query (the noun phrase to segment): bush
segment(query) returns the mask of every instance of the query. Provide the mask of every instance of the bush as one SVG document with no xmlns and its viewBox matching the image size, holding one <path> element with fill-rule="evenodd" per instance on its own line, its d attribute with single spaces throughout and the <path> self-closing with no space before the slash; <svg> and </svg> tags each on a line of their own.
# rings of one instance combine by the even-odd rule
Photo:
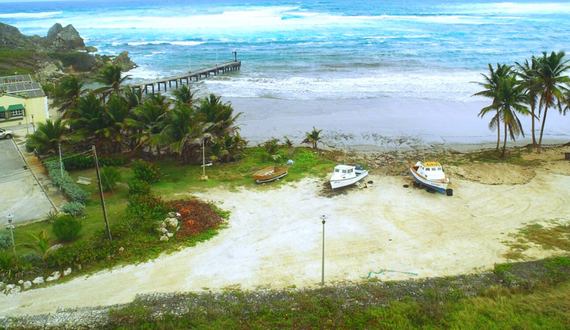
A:
<svg viewBox="0 0 570 330">
<path fill-rule="evenodd" d="M 163 220 L 170 210 L 168 206 L 158 197 L 150 195 L 135 195 L 130 198 L 126 210 L 126 218 L 138 223 L 145 222 L 149 222 Z"/>
<path fill-rule="evenodd" d="M 61 268 L 73 265 L 74 264 L 83 264 L 106 259 L 114 254 L 118 250 L 116 241 L 110 242 L 107 238 L 105 230 L 97 230 L 93 236 L 86 240 L 81 240 L 69 245 L 63 246 L 47 256 L 47 264 L 51 267 L 57 266 Z"/>
<path fill-rule="evenodd" d="M 114 188 L 116 187 L 118 180 L 119 182 L 122 178 L 122 177 L 120 173 L 115 167 L 109 166 L 104 165 L 102 170 L 101 173 L 101 183 L 104 191 L 110 191 Z"/>
<path fill-rule="evenodd" d="M 150 184 L 154 183 L 159 181 L 161 176 L 160 169 L 156 166 L 152 164 L 139 160 L 134 163 L 133 172 L 135 178 L 146 182 Z"/>
<path fill-rule="evenodd" d="M 82 227 L 82 223 L 72 215 L 65 215 L 60 217 L 52 224 L 52 228 L 55 236 L 60 240 L 65 241 L 71 241 L 76 238 L 80 231 Z"/>
<path fill-rule="evenodd" d="M 133 179 L 128 182 L 129 188 L 129 194 L 130 196 L 143 195 L 149 195 L 150 193 L 150 184 L 147 182 L 140 180 L 136 179 Z"/>
<path fill-rule="evenodd" d="M 45 167 L 51 179 L 52 183 L 63 191 L 65 195 L 75 202 L 86 204 L 89 197 L 89 194 L 79 187 L 72 179 L 68 173 L 65 170 L 62 177 L 61 173 L 59 161 L 50 161 L 45 163 Z"/>
<path fill-rule="evenodd" d="M 6 249 L 11 247 L 12 245 L 12 241 L 10 232 L 8 230 L 4 230 L 0 232 L 0 249 Z"/>
<path fill-rule="evenodd" d="M 128 156 L 121 154 L 116 154 L 114 155 L 106 155 L 99 157 L 99 161 L 101 165 L 112 166 L 122 166 L 126 164 L 129 160 Z"/>
<path fill-rule="evenodd" d="M 90 155 L 82 154 L 78 154 L 73 156 L 64 158 L 63 162 L 65 170 L 70 171 L 80 169 L 84 169 L 94 167 L 94 160 L 92 156 Z"/>
<path fill-rule="evenodd" d="M 77 202 L 72 202 L 66 204 L 62 206 L 60 210 L 65 213 L 73 216 L 74 217 L 81 217 L 83 214 L 85 209 L 85 205 Z"/>
<path fill-rule="evenodd" d="M 43 257 L 38 254 L 34 253 L 25 253 L 20 256 L 20 260 L 21 259 L 28 264 L 35 268 L 43 268 L 44 266 L 44 262 L 42 258 Z"/>
</svg>

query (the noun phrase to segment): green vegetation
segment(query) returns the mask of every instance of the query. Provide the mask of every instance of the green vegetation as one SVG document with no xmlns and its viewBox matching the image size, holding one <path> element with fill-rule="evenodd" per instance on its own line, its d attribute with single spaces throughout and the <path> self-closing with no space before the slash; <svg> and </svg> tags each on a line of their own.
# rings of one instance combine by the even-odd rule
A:
<svg viewBox="0 0 570 330">
<path fill-rule="evenodd" d="M 54 233 L 57 238 L 62 241 L 67 242 L 74 240 L 77 236 L 81 230 L 82 226 L 81 221 L 77 219 L 72 215 L 66 215 L 58 217 L 53 223 L 52 228 Z"/>
</svg>

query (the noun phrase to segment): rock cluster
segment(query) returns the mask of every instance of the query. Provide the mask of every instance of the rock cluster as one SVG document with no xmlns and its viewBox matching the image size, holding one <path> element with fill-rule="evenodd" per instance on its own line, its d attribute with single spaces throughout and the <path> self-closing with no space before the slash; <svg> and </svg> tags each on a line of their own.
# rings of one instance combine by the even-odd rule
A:
<svg viewBox="0 0 570 330">
<path fill-rule="evenodd" d="M 71 275 L 72 271 L 71 267 L 70 267 L 63 271 L 63 276 L 60 271 L 55 271 L 49 276 L 45 278 L 41 276 L 37 277 L 31 281 L 20 280 L 15 284 L 7 284 L 0 281 L 0 293 L 3 293 L 7 295 L 11 294 L 15 294 L 21 292 L 21 291 L 30 289 L 34 285 L 38 286 L 47 282 L 55 281 L 61 278 L 61 277 Z"/>
<path fill-rule="evenodd" d="M 178 225 L 179 224 L 178 217 L 180 217 L 180 213 L 176 212 L 169 212 L 167 218 L 163 221 L 158 221 L 155 228 L 157 232 L 161 235 L 160 241 L 167 241 L 175 235 L 173 234 L 180 229 Z"/>
</svg>

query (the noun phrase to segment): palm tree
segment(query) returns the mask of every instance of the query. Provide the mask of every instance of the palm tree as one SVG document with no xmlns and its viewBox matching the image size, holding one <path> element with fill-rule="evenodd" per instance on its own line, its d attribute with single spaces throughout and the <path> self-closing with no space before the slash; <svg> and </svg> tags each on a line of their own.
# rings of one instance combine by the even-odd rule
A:
<svg viewBox="0 0 570 330">
<path fill-rule="evenodd" d="M 497 83 L 498 90 L 493 96 L 495 102 L 481 111 L 495 110 L 499 113 L 499 117 L 504 127 L 504 141 L 502 151 L 501 158 L 505 158 L 507 137 L 510 136 L 511 140 L 515 140 L 518 135 L 522 134 L 524 138 L 524 132 L 520 121 L 517 114 L 527 115 L 531 113 L 524 104 L 528 104 L 528 95 L 524 91 L 525 88 L 517 81 L 515 75 L 511 75 L 506 77 L 500 77 Z"/>
<path fill-rule="evenodd" d="M 170 145 L 173 151 L 178 154 L 182 162 L 188 162 L 193 154 L 197 150 L 204 140 L 212 136 L 207 132 L 210 124 L 202 122 L 194 111 L 187 106 L 179 105 L 167 113 L 166 120 L 166 124 L 161 134 L 165 141 L 170 141 Z"/>
<path fill-rule="evenodd" d="M 58 147 L 61 142 L 66 141 L 65 135 L 66 129 L 66 125 L 61 118 L 59 118 L 54 121 L 47 119 L 45 123 L 38 123 L 38 126 L 34 134 L 27 135 L 27 144 L 36 149 L 39 154 L 46 154 L 52 152 L 57 154 Z"/>
<path fill-rule="evenodd" d="M 191 90 L 187 85 L 182 85 L 177 89 L 172 92 L 173 95 L 176 99 L 179 104 L 183 104 L 191 106 L 193 106 L 196 100 L 194 98 L 195 90 L 193 93 Z"/>
<path fill-rule="evenodd" d="M 485 89 L 472 95 L 474 96 L 481 96 L 493 99 L 493 104 L 497 103 L 496 96 L 499 88 L 498 84 L 499 78 L 508 76 L 511 72 L 512 66 L 501 65 L 498 62 L 496 71 L 491 64 L 488 64 L 490 73 L 489 76 L 482 74 L 484 78 L 484 82 L 474 82 L 480 85 Z M 500 130 L 500 126 L 501 120 L 499 111 L 500 111 L 498 107 L 489 107 L 485 107 L 477 116 L 482 117 L 490 111 L 497 111 L 489 124 L 489 128 L 492 130 L 497 129 L 497 141 L 496 150 L 499 150 L 499 145 L 501 137 Z"/>
<path fill-rule="evenodd" d="M 54 98 L 52 106 L 58 107 L 58 110 L 63 118 L 69 118 L 72 114 L 70 110 L 77 108 L 79 98 L 85 94 L 87 90 L 83 88 L 83 83 L 78 77 L 74 76 L 69 76 L 64 78 L 63 78 L 54 91 Z"/>
<path fill-rule="evenodd" d="M 221 96 L 217 96 L 211 93 L 210 96 L 205 98 L 200 101 L 200 104 L 196 110 L 201 119 L 205 122 L 210 124 L 209 132 L 219 138 L 223 138 L 225 134 L 231 135 L 240 128 L 236 125 L 236 121 L 242 113 L 238 113 L 237 115 L 232 117 L 234 109 L 229 102 L 223 103 L 221 101 Z"/>
<path fill-rule="evenodd" d="M 120 66 L 114 64 L 110 64 L 105 67 L 99 70 L 98 76 L 95 80 L 105 86 L 97 90 L 97 93 L 102 95 L 104 100 L 109 95 L 113 93 L 117 94 L 120 93 L 122 85 L 124 82 L 131 78 L 130 74 L 122 77 L 122 70 Z"/>
<path fill-rule="evenodd" d="M 160 158 L 161 154 L 161 150 L 160 148 L 163 141 L 161 133 L 165 125 L 165 117 L 169 107 L 169 103 L 162 96 L 158 95 L 158 97 L 154 96 L 147 98 L 144 103 L 140 105 L 133 110 L 133 118 L 127 119 L 127 124 L 135 129 L 139 132 L 131 136 L 131 138 L 138 140 L 137 147 L 143 146 L 156 147 L 158 157 Z"/>
<path fill-rule="evenodd" d="M 318 149 L 318 143 L 321 139 L 320 134 L 323 130 L 317 130 L 313 125 L 313 130 L 310 132 L 306 132 L 306 138 L 301 142 L 304 143 L 311 143 L 313 149 Z"/>
<path fill-rule="evenodd" d="M 70 120 L 70 129 L 76 137 L 83 139 L 88 143 L 94 142 L 99 147 L 105 140 L 102 130 L 106 126 L 105 109 L 100 100 L 95 97 L 94 93 L 91 93 L 86 96 L 79 99 L 77 108 L 72 111 L 76 118 Z"/>
<path fill-rule="evenodd" d="M 564 93 L 567 89 L 566 85 L 570 82 L 570 78 L 565 74 L 569 69 L 568 60 L 564 60 L 565 55 L 564 51 L 557 52 L 553 52 L 549 55 L 543 51 L 543 56 L 537 59 L 536 82 L 536 86 L 539 97 L 539 110 L 544 109 L 537 152 L 540 152 L 546 119 L 548 109 L 552 107 L 558 107 L 560 113 L 564 113 L 561 103 L 565 101 Z"/>
<path fill-rule="evenodd" d="M 126 100 L 121 96 L 117 94 L 112 94 L 105 107 L 104 118 L 105 119 L 104 126 L 99 129 L 96 133 L 100 133 L 105 138 L 105 142 L 107 145 L 107 150 L 114 153 L 121 152 L 121 143 L 123 140 L 123 131 L 126 126 L 125 121 L 129 115 L 129 108 Z"/>
<path fill-rule="evenodd" d="M 537 59 L 533 56 L 530 62 L 527 60 L 522 64 L 515 62 L 518 69 L 516 73 L 518 76 L 522 78 L 522 84 L 521 84 L 528 94 L 528 105 L 530 106 L 531 116 L 532 144 L 533 146 L 537 146 L 536 136 L 535 131 L 535 122 L 537 119 L 536 113 L 536 109 L 538 98 L 538 91 L 536 83 L 536 72 L 538 65 Z"/>
</svg>

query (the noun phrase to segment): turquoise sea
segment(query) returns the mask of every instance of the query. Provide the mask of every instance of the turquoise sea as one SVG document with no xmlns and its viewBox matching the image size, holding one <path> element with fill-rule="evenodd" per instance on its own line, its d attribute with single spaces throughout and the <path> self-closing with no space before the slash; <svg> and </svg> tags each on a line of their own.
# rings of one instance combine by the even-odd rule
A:
<svg viewBox="0 0 570 330">
<path fill-rule="evenodd" d="M 479 89 L 471 81 L 480 80 L 480 73 L 486 73 L 488 63 L 513 63 L 547 51 L 567 50 L 570 27 L 570 3 L 563 1 L 516 1 L 502 2 L 483 0 L 470 1 L 398 0 L 369 1 L 317 0 L 288 1 L 284 0 L 216 1 L 194 0 L 170 1 L 142 0 L 112 1 L 89 1 L 0 2 L 0 22 L 16 26 L 23 34 L 44 36 L 54 23 L 72 24 L 85 39 L 87 44 L 97 47 L 101 54 L 117 54 L 126 49 L 140 67 L 130 72 L 134 80 L 150 79 L 197 69 L 234 59 L 233 51 L 243 63 L 241 72 L 218 77 L 200 83 L 200 88 L 229 97 L 261 97 L 292 100 L 394 98 L 408 97 L 447 101 L 473 101 L 471 95 Z"/>
</svg>

